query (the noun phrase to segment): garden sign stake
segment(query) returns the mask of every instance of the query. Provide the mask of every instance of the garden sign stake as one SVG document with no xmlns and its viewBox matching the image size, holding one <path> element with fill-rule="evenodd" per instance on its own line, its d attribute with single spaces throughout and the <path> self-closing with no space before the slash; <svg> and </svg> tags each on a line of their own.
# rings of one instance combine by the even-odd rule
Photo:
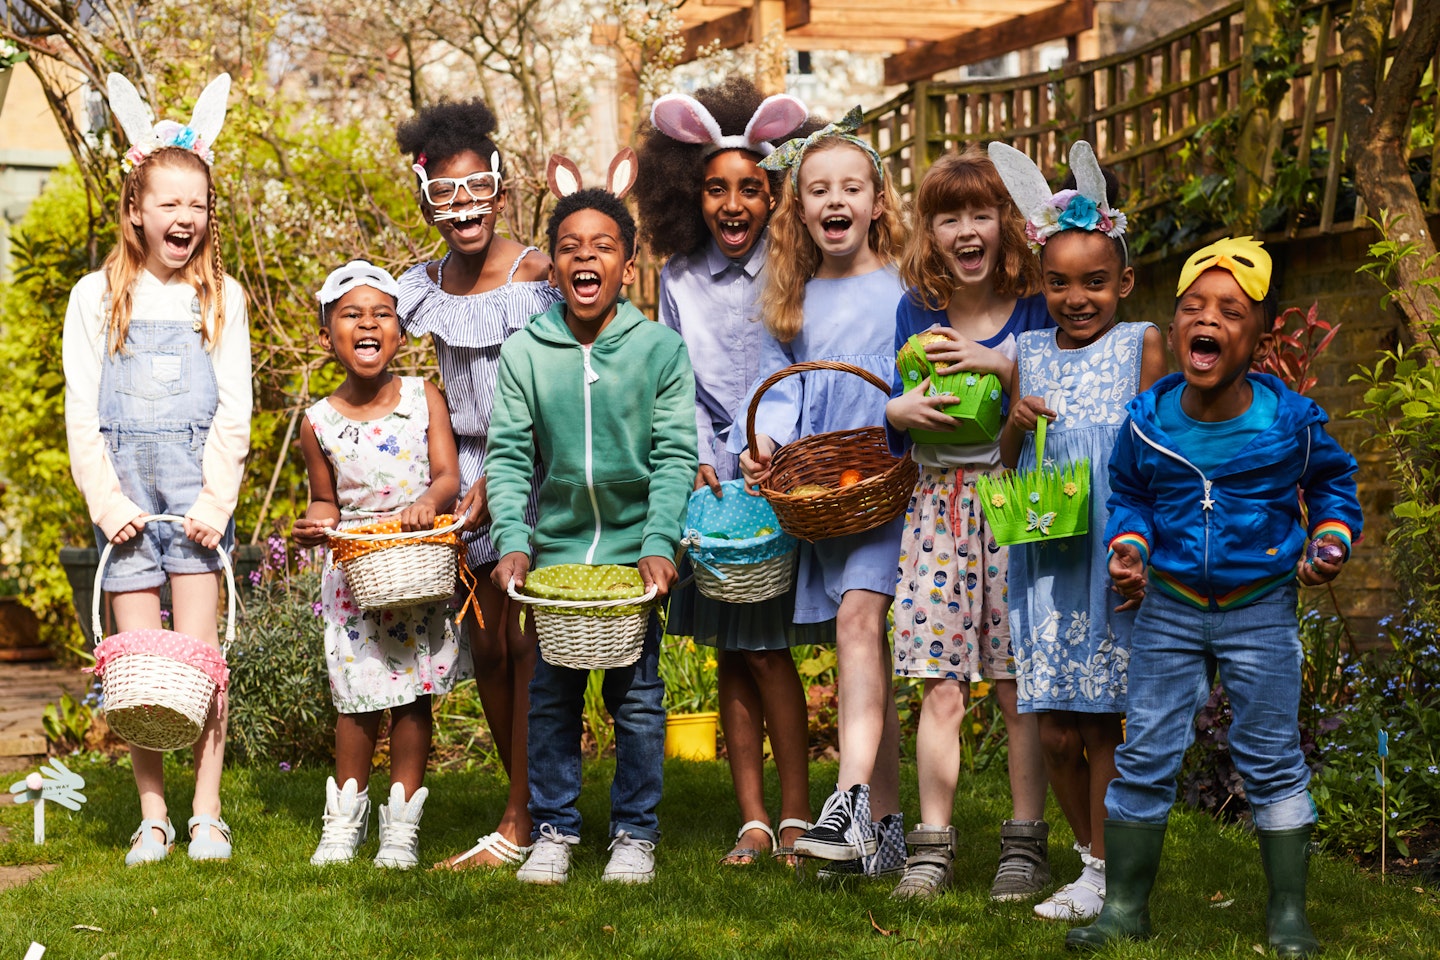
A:
<svg viewBox="0 0 1440 960">
<path fill-rule="evenodd" d="M 36 942 L 32 941 L 22 960 L 41 960 L 46 950 L 44 946 Z"/>
<path fill-rule="evenodd" d="M 41 844 L 45 841 L 44 804 L 47 799 L 77 811 L 87 798 L 80 792 L 85 786 L 84 778 L 66 768 L 59 759 L 52 759 L 49 765 L 42 765 L 40 771 L 29 774 L 26 778 L 11 785 L 10 791 L 14 796 L 14 803 L 34 801 L 34 844 Z"/>
<path fill-rule="evenodd" d="M 1388 755 L 1388 733 L 1383 729 L 1378 731 L 1377 738 L 1377 749 L 1380 762 L 1378 777 L 1381 794 L 1380 860 L 1382 877 L 1386 874 L 1387 804 L 1386 799 L 1386 759 Z"/>
</svg>

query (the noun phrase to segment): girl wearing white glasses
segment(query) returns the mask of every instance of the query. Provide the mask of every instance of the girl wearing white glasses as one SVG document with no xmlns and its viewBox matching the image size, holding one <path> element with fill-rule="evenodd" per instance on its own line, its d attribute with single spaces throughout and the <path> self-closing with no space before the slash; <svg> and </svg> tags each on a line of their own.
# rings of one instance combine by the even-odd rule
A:
<svg viewBox="0 0 1440 960">
<path fill-rule="evenodd" d="M 441 260 L 418 264 L 400 277 L 399 313 L 403 327 L 411 336 L 433 336 L 459 455 L 467 560 L 475 574 L 481 620 L 468 610 L 464 625 L 474 660 L 474 673 L 487 722 L 512 786 L 497 826 L 469 849 L 436 865 L 443 868 L 495 867 L 523 862 L 531 833 L 526 770 L 528 691 L 536 650 L 535 637 L 519 628 L 518 611 L 490 581 L 490 571 L 498 558 L 489 536 L 489 513 L 485 492 L 484 454 L 501 343 L 561 296 L 548 282 L 550 262 L 543 252 L 496 233 L 506 202 L 505 165 L 491 137 L 496 124 L 492 111 L 480 100 L 441 103 L 425 109 L 397 129 L 399 148 L 412 158 L 422 214 L 439 231 L 448 248 Z M 527 523 L 535 524 L 535 486 L 533 482 Z"/>
</svg>

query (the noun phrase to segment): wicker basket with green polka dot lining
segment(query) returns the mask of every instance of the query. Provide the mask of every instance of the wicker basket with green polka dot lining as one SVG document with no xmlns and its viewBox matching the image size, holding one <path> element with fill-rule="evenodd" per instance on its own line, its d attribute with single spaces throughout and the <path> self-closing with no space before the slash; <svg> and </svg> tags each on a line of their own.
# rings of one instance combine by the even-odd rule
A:
<svg viewBox="0 0 1440 960">
<path fill-rule="evenodd" d="M 976 482 L 976 491 L 985 516 L 998 544 L 1009 545 L 1059 539 L 1088 533 L 1090 475 L 1088 459 L 1059 466 L 1047 465 L 1045 459 L 1046 420 L 1042 417 L 1037 421 L 1035 447 L 1037 468 L 1021 473 L 1010 471 L 995 477 L 981 475 Z"/>
<path fill-rule="evenodd" d="M 606 669 L 635 664 L 642 653 L 647 624 L 654 607 L 655 589 L 646 590 L 637 568 L 619 565 L 563 564 L 538 568 L 528 574 L 521 593 L 511 583 L 507 590 L 510 597 L 533 608 L 541 655 L 552 665 L 578 669 Z"/>
</svg>

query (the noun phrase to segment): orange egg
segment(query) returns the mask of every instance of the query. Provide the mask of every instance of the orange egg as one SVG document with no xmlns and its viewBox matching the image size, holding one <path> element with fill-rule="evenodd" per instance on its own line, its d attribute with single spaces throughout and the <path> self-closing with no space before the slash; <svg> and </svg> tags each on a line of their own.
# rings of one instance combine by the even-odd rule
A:
<svg viewBox="0 0 1440 960">
<path fill-rule="evenodd" d="M 860 471 L 853 469 L 849 469 L 841 473 L 838 483 L 839 487 L 844 488 L 857 483 L 861 482 L 864 478 Z"/>
</svg>

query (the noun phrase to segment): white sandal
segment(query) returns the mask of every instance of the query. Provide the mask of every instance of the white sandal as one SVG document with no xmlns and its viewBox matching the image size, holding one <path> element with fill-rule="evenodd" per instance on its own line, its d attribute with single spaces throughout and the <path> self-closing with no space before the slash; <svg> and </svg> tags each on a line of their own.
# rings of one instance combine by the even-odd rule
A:
<svg viewBox="0 0 1440 960">
<path fill-rule="evenodd" d="M 779 823 L 776 833 L 777 835 L 790 828 L 800 829 L 802 832 L 807 831 L 814 825 L 810 822 L 797 818 L 784 818 Z M 789 858 L 795 856 L 794 845 L 784 846 L 776 842 L 772 848 L 772 858 L 783 863 Z"/>
<path fill-rule="evenodd" d="M 752 820 L 742 824 L 737 834 L 737 845 L 721 858 L 719 864 L 727 866 L 748 866 L 757 861 L 764 851 L 751 847 L 743 847 L 739 845 L 745 834 L 753 830 L 758 830 L 764 833 L 770 841 L 770 850 L 774 850 L 777 845 L 776 836 L 769 825 L 763 821 L 757 820 Z M 750 859 L 743 862 L 739 859 L 746 857 Z"/>
<path fill-rule="evenodd" d="M 472 858 L 483 852 L 488 852 L 501 862 L 495 866 L 517 866 L 523 863 L 531 850 L 530 846 L 520 847 L 497 832 L 479 838 L 474 846 L 461 854 L 448 860 L 435 864 L 434 869 L 456 871 L 470 869 L 478 865 L 466 863 Z"/>
</svg>

